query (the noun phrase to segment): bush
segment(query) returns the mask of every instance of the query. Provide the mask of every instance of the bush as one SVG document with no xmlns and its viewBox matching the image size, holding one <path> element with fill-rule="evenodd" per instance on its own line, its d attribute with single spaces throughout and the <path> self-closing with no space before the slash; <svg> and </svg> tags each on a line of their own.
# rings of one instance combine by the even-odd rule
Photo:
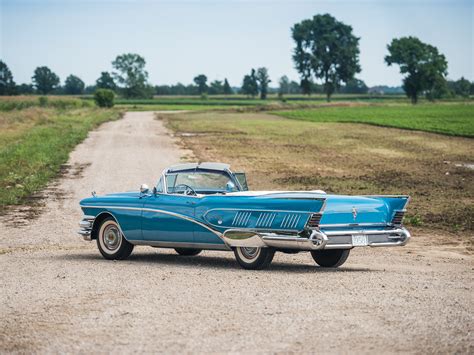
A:
<svg viewBox="0 0 474 355">
<path fill-rule="evenodd" d="M 46 107 L 48 104 L 48 98 L 44 96 L 40 96 L 42 97 L 39 97 L 39 106 L 42 107 Z"/>
<path fill-rule="evenodd" d="M 109 108 L 114 106 L 114 102 L 115 94 L 112 90 L 108 89 L 97 89 L 94 95 L 94 99 L 96 103 L 99 107 L 105 107 Z"/>
</svg>

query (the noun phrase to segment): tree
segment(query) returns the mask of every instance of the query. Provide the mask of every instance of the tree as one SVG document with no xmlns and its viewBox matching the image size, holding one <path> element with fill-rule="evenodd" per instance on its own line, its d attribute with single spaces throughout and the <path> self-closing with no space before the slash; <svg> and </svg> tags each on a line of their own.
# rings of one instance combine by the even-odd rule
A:
<svg viewBox="0 0 474 355">
<path fill-rule="evenodd" d="M 117 56 L 112 65 L 115 70 L 112 74 L 115 79 L 123 88 L 124 96 L 128 98 L 137 97 L 145 97 L 149 96 L 149 89 L 147 85 L 148 74 L 145 68 L 146 62 L 144 58 L 137 54 L 132 53 L 128 53 Z"/>
<path fill-rule="evenodd" d="M 243 79 L 242 88 L 241 86 L 240 93 L 245 95 L 250 96 L 252 95 L 251 80 L 251 79 L 250 75 L 245 75 Z"/>
<path fill-rule="evenodd" d="M 460 79 L 454 82 L 454 91 L 455 95 L 458 95 L 464 97 L 469 97 L 471 84 L 468 80 L 463 77 L 460 78 Z"/>
<path fill-rule="evenodd" d="M 343 88 L 342 86 L 341 92 L 345 93 L 358 94 L 365 94 L 367 93 L 369 88 L 367 86 L 364 81 L 355 78 L 350 80 L 346 84 Z"/>
<path fill-rule="evenodd" d="M 267 96 L 268 92 L 268 85 L 271 81 L 269 78 L 268 72 L 267 68 L 263 67 L 257 69 L 256 80 L 257 78 L 258 83 L 258 87 L 260 91 L 260 99 L 264 100 Z"/>
<path fill-rule="evenodd" d="M 437 99 L 452 97 L 454 95 L 454 91 L 451 87 L 450 83 L 443 77 L 439 76 L 425 93 L 428 100 L 433 101 Z"/>
<path fill-rule="evenodd" d="M 430 91 L 443 80 L 447 74 L 447 62 L 444 55 L 439 53 L 437 48 L 431 45 L 421 42 L 418 38 L 409 36 L 393 40 L 387 47 L 390 54 L 385 57 L 385 62 L 390 66 L 393 64 L 399 64 L 401 74 L 407 74 L 403 80 L 403 88 L 406 94 L 411 100 L 413 104 L 417 103 L 419 95 L 425 91 Z"/>
<path fill-rule="evenodd" d="M 292 94 L 300 94 L 301 92 L 301 88 L 300 84 L 295 81 L 291 81 L 289 84 L 289 93 Z"/>
<path fill-rule="evenodd" d="M 474 95 L 474 82 L 471 82 L 470 89 L 470 94 L 473 95 Z"/>
<path fill-rule="evenodd" d="M 290 90 L 290 83 L 289 78 L 285 75 L 279 79 L 279 95 L 284 95 L 289 94 Z"/>
<path fill-rule="evenodd" d="M 86 86 L 84 90 L 84 94 L 89 95 L 94 94 L 97 89 L 96 85 L 90 85 Z"/>
<path fill-rule="evenodd" d="M 310 95 L 312 91 L 313 84 L 311 80 L 309 79 L 303 78 L 300 83 L 301 90 L 304 95 Z"/>
<path fill-rule="evenodd" d="M 29 84 L 28 84 L 22 83 L 24 84 L 17 85 L 16 90 L 17 93 L 21 95 L 24 94 L 32 94 L 34 93 L 34 89 L 33 85 Z"/>
<path fill-rule="evenodd" d="M 64 92 L 67 94 L 72 95 L 79 95 L 83 93 L 85 86 L 84 82 L 78 77 L 74 75 L 69 75 L 66 79 L 64 88 Z"/>
<path fill-rule="evenodd" d="M 300 73 L 303 92 L 307 93 L 311 87 L 310 83 L 313 76 L 318 79 L 322 80 L 324 90 L 328 101 L 336 89 L 340 87 L 341 83 L 346 83 L 353 78 L 355 74 L 361 71 L 359 63 L 359 38 L 352 34 L 352 27 L 336 20 L 335 18 L 328 14 L 323 15 L 316 15 L 311 19 L 305 20 L 294 25 L 292 29 L 292 36 L 296 44 L 294 51 L 293 58 L 297 71 Z"/>
<path fill-rule="evenodd" d="M 229 95 L 233 94 L 233 91 L 227 79 L 228 78 L 225 78 L 223 86 L 223 91 L 225 95 Z"/>
<path fill-rule="evenodd" d="M 59 77 L 47 67 L 43 66 L 44 67 L 37 67 L 34 72 L 32 80 L 38 92 L 42 94 L 47 94 L 52 92 L 59 85 L 60 81 Z"/>
<path fill-rule="evenodd" d="M 216 95 L 222 94 L 224 93 L 224 89 L 222 81 L 216 80 L 210 83 L 209 94 Z"/>
<path fill-rule="evenodd" d="M 96 80 L 96 87 L 98 88 L 111 90 L 116 91 L 117 87 L 117 86 L 112 76 L 109 72 L 101 72 L 101 76 Z"/>
<path fill-rule="evenodd" d="M 0 60 L 0 95 L 12 95 L 16 93 L 16 85 L 13 79 L 13 76 L 7 64 Z"/>
<path fill-rule="evenodd" d="M 250 75 L 246 75 L 244 76 L 243 83 L 241 89 L 241 93 L 245 94 L 245 95 L 254 97 L 259 94 L 257 93 L 259 92 L 257 79 L 256 72 L 254 69 L 252 69 Z"/>
<path fill-rule="evenodd" d="M 198 93 L 201 95 L 205 93 L 207 93 L 208 88 L 207 83 L 207 79 L 206 75 L 202 74 L 200 74 L 194 78 L 194 81 L 198 88 Z"/>
</svg>

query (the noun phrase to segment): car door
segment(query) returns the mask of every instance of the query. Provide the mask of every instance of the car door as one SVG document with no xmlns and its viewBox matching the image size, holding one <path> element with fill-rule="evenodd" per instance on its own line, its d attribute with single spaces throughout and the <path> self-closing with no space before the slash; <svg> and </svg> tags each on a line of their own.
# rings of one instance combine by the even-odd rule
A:
<svg viewBox="0 0 474 355">
<path fill-rule="evenodd" d="M 181 194 L 171 194 L 157 193 L 146 197 L 145 200 L 142 213 L 142 233 L 144 240 L 169 243 L 194 243 L 194 230 L 195 226 L 194 219 L 195 214 L 194 209 L 196 197 L 188 196 Z"/>
</svg>

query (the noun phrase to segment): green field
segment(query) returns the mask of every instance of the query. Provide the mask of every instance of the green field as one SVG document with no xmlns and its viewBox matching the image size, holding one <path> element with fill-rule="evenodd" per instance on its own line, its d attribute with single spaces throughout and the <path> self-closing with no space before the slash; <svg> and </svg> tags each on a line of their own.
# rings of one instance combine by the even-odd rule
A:
<svg viewBox="0 0 474 355">
<path fill-rule="evenodd" d="M 0 211 L 7 205 L 20 203 L 24 199 L 45 186 L 50 179 L 58 174 L 62 164 L 68 160 L 70 151 L 87 136 L 88 132 L 102 123 L 109 120 L 117 119 L 122 114 L 118 109 L 106 110 L 94 108 L 71 108 L 65 109 L 34 107 L 29 107 L 20 110 L 16 109 L 5 112 L 0 112 Z M 76 105 L 81 106 L 80 100 Z"/>
<path fill-rule="evenodd" d="M 459 136 L 474 137 L 474 104 L 470 103 L 444 103 L 439 104 L 399 105 L 401 104 L 337 107 L 322 107 L 314 109 L 293 110 L 273 112 L 277 115 L 288 118 L 316 122 L 342 122 L 361 123 L 382 126 L 393 127 L 412 130 L 418 130 Z"/>
<path fill-rule="evenodd" d="M 402 134 L 396 129 L 350 123 L 302 121 L 280 117 L 267 112 L 234 113 L 214 111 L 159 115 L 175 133 L 188 149 L 192 150 L 197 161 L 221 161 L 230 163 L 235 171 L 246 171 L 251 190 L 311 190 L 322 189 L 329 193 L 357 195 L 376 194 L 409 194 L 412 198 L 405 221 L 408 224 L 452 231 L 472 231 L 474 227 L 474 171 L 467 166 L 474 160 L 474 139 L 431 134 L 418 131 L 407 131 Z"/>
<path fill-rule="evenodd" d="M 0 97 L 0 207 L 21 202 L 26 197 L 44 187 L 49 180 L 58 174 L 61 164 L 66 162 L 70 151 L 87 136 L 87 133 L 101 123 L 118 118 L 123 111 L 144 110 L 163 111 L 172 110 L 199 111 L 194 114 L 201 119 L 183 121 L 191 132 L 195 125 L 197 130 L 215 131 L 221 123 L 226 122 L 220 135 L 225 136 L 231 122 L 227 119 L 221 122 L 220 114 L 229 113 L 235 119 L 242 117 L 238 125 L 232 128 L 237 132 L 253 127 L 261 117 L 254 114 L 266 110 L 274 116 L 289 118 L 286 122 L 309 129 L 313 123 L 315 127 L 321 127 L 321 123 L 343 122 L 337 127 L 351 127 L 350 123 L 360 123 L 440 133 L 447 135 L 474 137 L 474 105 L 472 101 L 443 102 L 434 104 L 425 102 L 415 106 L 409 104 L 406 98 L 398 96 L 380 98 L 356 95 L 336 95 L 333 103 L 326 103 L 323 96 L 289 96 L 286 101 L 279 100 L 275 95 L 264 101 L 257 99 L 247 99 L 242 96 L 234 95 L 230 97 L 214 97 L 206 99 L 195 97 L 160 97 L 148 100 L 117 100 L 115 109 L 105 110 L 96 108 L 91 97 L 50 96 L 46 99 L 34 96 Z M 462 163 L 473 162 L 472 154 L 463 158 Z M 258 130 L 270 130 L 264 123 Z M 337 182 L 332 181 L 331 186 L 337 186 Z M 284 139 L 291 141 L 290 135 Z M 214 159 L 221 160 L 218 155 Z M 361 126 L 364 131 L 369 129 Z M 237 158 L 229 157 L 232 161 Z"/>
</svg>

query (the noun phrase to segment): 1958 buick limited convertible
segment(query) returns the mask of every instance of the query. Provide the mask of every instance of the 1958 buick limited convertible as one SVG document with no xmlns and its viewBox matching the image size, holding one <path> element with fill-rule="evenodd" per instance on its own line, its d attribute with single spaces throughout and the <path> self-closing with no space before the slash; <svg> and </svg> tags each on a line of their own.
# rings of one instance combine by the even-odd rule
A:
<svg viewBox="0 0 474 355">
<path fill-rule="evenodd" d="M 138 192 L 129 192 L 90 197 L 82 200 L 80 205 L 85 215 L 80 223 L 80 234 L 86 240 L 96 240 L 99 251 L 107 259 L 125 259 L 130 255 L 135 245 L 146 245 L 155 247 L 174 248 L 179 255 L 195 256 L 203 250 L 224 250 L 233 251 L 238 262 L 244 269 L 262 269 L 270 264 L 276 251 L 291 253 L 309 251 L 315 262 L 322 267 L 338 267 L 345 262 L 351 249 L 355 247 L 366 247 L 403 246 L 410 240 L 410 233 L 401 225 L 409 196 L 350 196 L 330 195 L 320 191 L 248 191 L 245 174 L 232 172 L 229 165 L 220 163 L 187 163 L 169 167 L 163 171 L 157 185 L 151 190 L 143 184 Z"/>
</svg>

